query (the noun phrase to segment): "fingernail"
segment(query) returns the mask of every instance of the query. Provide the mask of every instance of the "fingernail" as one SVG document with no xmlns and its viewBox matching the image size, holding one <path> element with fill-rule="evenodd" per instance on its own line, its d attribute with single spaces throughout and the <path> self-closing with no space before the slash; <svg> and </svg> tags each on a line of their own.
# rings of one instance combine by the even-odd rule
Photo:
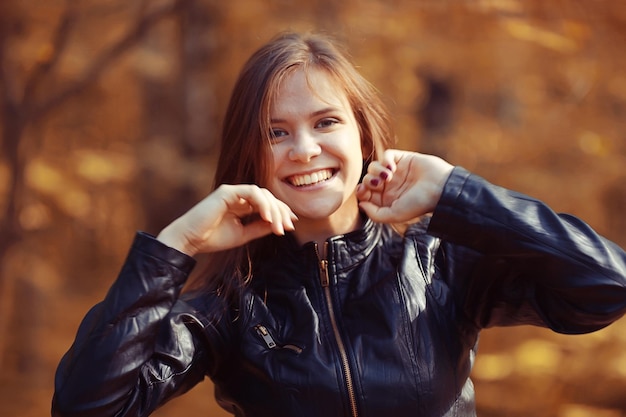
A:
<svg viewBox="0 0 626 417">
<path fill-rule="evenodd" d="M 390 175 L 386 172 L 388 171 L 382 171 L 379 175 L 382 180 L 386 180 L 389 176 Z"/>
<path fill-rule="evenodd" d="M 392 171 L 392 169 L 391 165 L 387 165 L 386 168 L 390 171 Z"/>
<path fill-rule="evenodd" d="M 375 187 L 376 186 L 378 186 L 379 182 L 380 181 L 376 178 L 372 178 L 370 181 L 370 184 Z"/>
</svg>

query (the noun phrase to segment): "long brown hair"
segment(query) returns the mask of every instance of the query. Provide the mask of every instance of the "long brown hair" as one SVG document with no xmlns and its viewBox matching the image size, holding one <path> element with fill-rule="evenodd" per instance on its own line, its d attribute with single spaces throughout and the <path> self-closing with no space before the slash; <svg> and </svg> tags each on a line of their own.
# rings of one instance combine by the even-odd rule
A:
<svg viewBox="0 0 626 417">
<path fill-rule="evenodd" d="M 355 116 L 360 132 L 365 161 L 375 159 L 380 152 L 389 147 L 395 140 L 389 114 L 376 89 L 357 71 L 345 52 L 328 36 L 320 34 L 302 34 L 289 32 L 280 34 L 256 51 L 245 64 L 237 80 L 228 105 L 223 125 L 221 149 L 215 176 L 214 187 L 224 184 L 256 184 L 263 186 L 267 183 L 271 171 L 270 124 L 270 109 L 283 79 L 297 69 L 314 69 L 324 71 L 337 86 L 344 91 Z M 266 239 L 262 238 L 241 247 L 210 255 L 207 268 L 192 286 L 197 289 L 216 291 L 231 299 L 252 277 L 252 267 L 258 247 Z"/>
</svg>

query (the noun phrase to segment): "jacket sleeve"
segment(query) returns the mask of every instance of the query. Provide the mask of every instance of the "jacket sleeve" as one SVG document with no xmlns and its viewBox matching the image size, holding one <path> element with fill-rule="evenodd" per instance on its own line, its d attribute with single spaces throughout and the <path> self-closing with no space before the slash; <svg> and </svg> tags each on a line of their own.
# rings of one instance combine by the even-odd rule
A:
<svg viewBox="0 0 626 417">
<path fill-rule="evenodd" d="M 458 296 L 464 312 L 479 327 L 502 325 L 529 324 L 545 326 L 562 333 L 585 333 L 604 327 L 621 317 L 626 310 L 626 253 L 614 243 L 600 236 L 581 220 L 570 215 L 556 213 L 543 203 L 527 196 L 493 185 L 457 166 L 452 172 L 430 222 L 428 233 L 443 239 L 440 250 L 445 275 L 460 289 Z"/>
<path fill-rule="evenodd" d="M 192 308 L 178 299 L 182 287 L 195 263 L 193 259 L 162 244 L 148 235 L 138 232 L 118 278 L 110 289 L 104 300 L 91 309 L 80 325 L 74 344 L 61 360 L 55 378 L 55 391 L 52 403 L 52 417 L 71 416 L 145 416 L 169 399 L 186 391 L 203 379 L 208 365 L 208 354 L 198 341 L 203 331 L 194 332 L 194 328 L 201 329 L 202 324 L 194 319 Z"/>
</svg>

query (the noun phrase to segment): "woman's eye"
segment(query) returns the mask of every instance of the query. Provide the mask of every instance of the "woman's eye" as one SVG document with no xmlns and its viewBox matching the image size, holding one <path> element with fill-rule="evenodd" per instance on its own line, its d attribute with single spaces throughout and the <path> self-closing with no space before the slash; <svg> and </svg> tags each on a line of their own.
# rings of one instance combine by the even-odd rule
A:
<svg viewBox="0 0 626 417">
<path fill-rule="evenodd" d="M 327 118 L 322 120 L 317 123 L 316 127 L 321 128 L 325 128 L 330 127 L 335 124 L 336 124 L 340 122 L 336 119 L 332 118 Z"/>
<path fill-rule="evenodd" d="M 287 135 L 287 132 L 281 129 L 271 129 L 270 134 L 270 136 L 274 141 L 279 140 L 283 137 Z"/>
</svg>

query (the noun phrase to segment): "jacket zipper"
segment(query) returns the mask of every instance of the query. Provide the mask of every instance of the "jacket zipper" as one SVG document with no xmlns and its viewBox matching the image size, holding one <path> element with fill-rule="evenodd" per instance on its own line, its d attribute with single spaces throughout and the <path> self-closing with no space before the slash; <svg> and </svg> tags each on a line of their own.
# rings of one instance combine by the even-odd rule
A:
<svg viewBox="0 0 626 417">
<path fill-rule="evenodd" d="M 298 346 L 291 344 L 278 345 L 277 343 L 270 333 L 266 326 L 261 324 L 257 324 L 254 328 L 257 333 L 265 343 L 269 349 L 273 349 L 277 348 L 290 350 L 297 354 L 302 353 L 303 349 Z"/>
<path fill-rule="evenodd" d="M 323 287 L 331 324 L 338 347 L 344 373 L 344 380 L 347 390 L 351 409 L 352 417 L 358 417 L 355 393 L 351 370 L 345 346 L 338 327 L 334 311 L 330 289 L 329 285 L 330 281 L 328 269 L 328 260 L 324 259 L 320 256 L 317 243 L 315 249 L 319 264 L 321 286 Z M 325 242 L 325 254 L 327 254 L 328 242 Z"/>
<path fill-rule="evenodd" d="M 277 347 L 276 343 L 265 326 L 259 324 L 255 326 L 255 329 L 257 333 L 263 340 L 270 349 Z"/>
</svg>

